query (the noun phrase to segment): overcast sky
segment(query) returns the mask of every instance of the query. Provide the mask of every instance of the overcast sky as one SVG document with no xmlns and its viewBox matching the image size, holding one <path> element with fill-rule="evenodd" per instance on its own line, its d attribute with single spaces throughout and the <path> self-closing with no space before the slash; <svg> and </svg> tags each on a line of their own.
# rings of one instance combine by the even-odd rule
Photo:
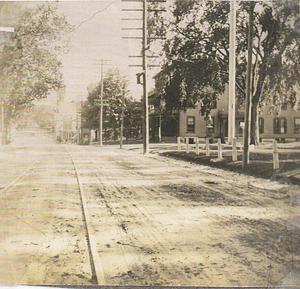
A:
<svg viewBox="0 0 300 289">
<path fill-rule="evenodd" d="M 66 87 L 66 98 L 76 100 L 85 99 L 87 95 L 87 86 L 92 83 L 100 80 L 100 59 L 110 59 L 113 66 L 118 67 L 130 80 L 130 89 L 132 93 L 136 98 L 140 98 L 142 94 L 142 87 L 136 84 L 136 73 L 141 71 L 143 68 L 129 68 L 127 64 L 141 64 L 141 59 L 137 58 L 136 59 L 128 58 L 129 55 L 139 55 L 141 52 L 141 44 L 140 40 L 132 40 L 122 39 L 122 36 L 129 36 L 128 31 L 122 31 L 121 27 L 141 27 L 142 22 L 136 21 L 122 21 L 121 17 L 140 17 L 140 12 L 121 12 L 122 8 L 140 7 L 141 3 L 122 3 L 121 0 L 101 0 L 97 1 L 65 1 L 59 2 L 59 8 L 60 12 L 64 13 L 71 24 L 75 25 L 75 29 L 70 38 L 70 50 L 68 54 L 63 56 L 63 70 Z M 150 85 L 149 90 L 153 85 L 152 76 L 158 69 L 151 71 L 149 79 Z M 141 31 L 134 31 L 129 34 L 137 36 L 141 35 Z M 105 67 L 106 71 L 110 67 Z"/>
</svg>

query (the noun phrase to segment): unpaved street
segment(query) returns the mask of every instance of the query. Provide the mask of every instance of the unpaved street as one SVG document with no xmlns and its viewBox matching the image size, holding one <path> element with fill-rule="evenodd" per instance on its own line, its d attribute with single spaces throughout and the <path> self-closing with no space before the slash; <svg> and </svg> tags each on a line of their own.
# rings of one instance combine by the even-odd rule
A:
<svg viewBox="0 0 300 289">
<path fill-rule="evenodd" d="M 1 148 L 0 152 L 2 165 L 0 169 L 0 196 L 1 206 L 0 229 L 0 284 L 93 284 L 92 272 L 78 183 L 79 179 L 84 198 L 89 234 L 94 241 L 92 253 L 97 254 L 94 260 L 99 284 L 140 285 L 150 284 L 169 285 L 243 285 L 298 284 L 300 252 L 299 211 L 299 187 L 281 184 L 166 158 L 153 154 L 143 157 L 140 149 L 120 149 L 108 146 L 103 148 L 86 146 L 48 144 L 41 146 L 16 146 Z"/>
</svg>

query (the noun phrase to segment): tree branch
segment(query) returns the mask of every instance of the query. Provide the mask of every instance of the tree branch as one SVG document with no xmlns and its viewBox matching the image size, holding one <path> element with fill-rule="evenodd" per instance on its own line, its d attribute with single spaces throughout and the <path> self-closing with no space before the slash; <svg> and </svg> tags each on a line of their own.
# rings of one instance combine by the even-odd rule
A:
<svg viewBox="0 0 300 289">
<path fill-rule="evenodd" d="M 235 82 L 237 87 L 244 96 L 246 96 L 245 87 L 243 88 L 241 83 L 239 83 L 239 80 L 238 82 L 237 78 Z"/>
</svg>

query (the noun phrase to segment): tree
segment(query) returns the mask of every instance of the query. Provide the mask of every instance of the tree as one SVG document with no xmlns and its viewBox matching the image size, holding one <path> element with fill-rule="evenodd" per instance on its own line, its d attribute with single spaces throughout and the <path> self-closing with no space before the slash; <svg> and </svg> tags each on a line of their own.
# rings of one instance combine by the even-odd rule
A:
<svg viewBox="0 0 300 289">
<path fill-rule="evenodd" d="M 166 39 L 163 44 L 165 62 L 161 79 L 162 84 L 159 93 L 164 96 L 168 105 L 185 109 L 200 102 L 202 106 L 202 113 L 208 116 L 211 109 L 210 104 L 223 94 L 228 80 L 229 44 L 229 1 L 204 1 L 190 0 L 184 1 L 176 0 L 171 9 L 171 16 L 164 23 Z M 268 103 L 278 107 L 284 102 L 288 102 L 293 106 L 296 102 L 296 88 L 300 78 L 299 55 L 300 50 L 299 29 L 300 22 L 299 17 L 299 2 L 292 0 L 286 1 L 261 1 L 256 3 L 254 14 L 254 27 L 252 83 L 251 139 L 251 143 L 258 143 L 258 110 Z M 238 43 L 236 48 L 237 58 L 237 64 L 236 87 L 240 105 L 244 100 L 246 87 L 245 82 L 246 77 L 248 16 L 249 3 L 245 1 L 239 4 L 237 18 L 237 35 Z"/>
<path fill-rule="evenodd" d="M 61 71 L 62 65 L 59 59 L 60 54 L 65 51 L 66 46 L 65 37 L 66 33 L 70 32 L 72 28 L 67 22 L 64 16 L 58 13 L 57 6 L 53 3 L 46 3 L 37 6 L 31 9 L 26 9 L 21 15 L 10 43 L 4 47 L 1 55 L 0 70 L 1 88 L 7 96 L 4 101 L 6 113 L 6 126 L 9 126 L 10 121 L 16 117 L 21 111 L 32 105 L 34 100 L 46 97 L 49 91 L 59 89 L 62 85 L 63 81 Z"/>
<path fill-rule="evenodd" d="M 142 134 L 142 128 L 143 112 L 142 103 L 131 98 L 130 98 L 126 100 L 126 106 L 124 118 L 124 137 L 126 137 L 126 139 L 132 139 L 136 140 L 141 138 Z"/>
<path fill-rule="evenodd" d="M 106 74 L 103 81 L 103 102 L 104 106 L 103 110 L 104 132 L 104 137 L 107 139 L 111 139 L 116 140 L 119 135 L 119 131 L 121 118 L 122 109 L 124 109 L 125 118 L 124 123 L 124 130 L 125 134 L 133 134 L 130 132 L 132 128 L 142 124 L 138 122 L 134 123 L 137 119 L 136 114 L 141 116 L 141 113 L 133 99 L 129 97 L 127 87 L 127 79 L 123 76 L 120 73 L 117 69 L 111 69 Z M 82 115 L 83 121 L 83 126 L 92 129 L 99 129 L 100 97 L 101 85 L 100 81 L 95 87 L 89 90 L 87 100 L 83 105 Z M 123 93 L 125 98 L 124 104 L 122 101 Z"/>
</svg>

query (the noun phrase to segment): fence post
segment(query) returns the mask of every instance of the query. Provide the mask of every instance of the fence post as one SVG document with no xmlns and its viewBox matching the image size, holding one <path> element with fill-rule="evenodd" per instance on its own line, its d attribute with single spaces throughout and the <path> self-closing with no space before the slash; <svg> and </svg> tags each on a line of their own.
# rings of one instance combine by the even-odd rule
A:
<svg viewBox="0 0 300 289">
<path fill-rule="evenodd" d="M 232 141 L 232 160 L 233 162 L 237 161 L 237 147 L 236 138 L 233 138 Z"/>
<path fill-rule="evenodd" d="M 186 137 L 186 153 L 189 153 L 189 139 L 190 138 Z"/>
<path fill-rule="evenodd" d="M 222 159 L 222 147 L 221 140 L 219 137 L 218 142 L 218 159 Z"/>
<path fill-rule="evenodd" d="M 210 156 L 209 147 L 209 139 L 207 138 L 205 139 L 206 143 L 206 147 L 205 145 L 206 151 L 206 156 Z"/>
<path fill-rule="evenodd" d="M 273 169 L 275 170 L 279 169 L 279 155 L 278 151 L 277 142 L 275 139 L 273 142 Z"/>
<path fill-rule="evenodd" d="M 199 155 L 199 139 L 197 136 L 196 141 L 196 155 Z"/>
<path fill-rule="evenodd" d="M 180 151 L 181 149 L 181 137 L 177 137 L 177 150 Z"/>
</svg>

